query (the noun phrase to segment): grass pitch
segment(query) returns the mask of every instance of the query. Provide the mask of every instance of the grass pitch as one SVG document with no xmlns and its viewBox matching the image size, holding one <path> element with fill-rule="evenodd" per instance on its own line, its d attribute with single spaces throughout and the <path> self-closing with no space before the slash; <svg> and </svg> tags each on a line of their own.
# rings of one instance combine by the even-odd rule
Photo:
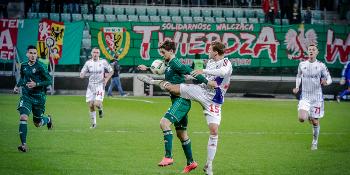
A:
<svg viewBox="0 0 350 175">
<path fill-rule="evenodd" d="M 161 160 L 164 151 L 161 131 L 159 127 L 159 121 L 170 105 L 170 100 L 166 98 L 105 98 L 104 104 L 105 118 L 97 118 L 97 129 L 89 129 L 90 123 L 88 109 L 83 96 L 48 96 L 46 108 L 47 113 L 53 115 L 54 127 L 53 131 L 48 131 L 46 127 L 40 128 L 35 128 L 32 121 L 29 122 L 27 142 L 29 149 L 29 153 L 21 153 L 16 150 L 20 142 L 18 134 L 18 113 L 16 109 L 19 96 L 15 95 L 0 95 L 0 175 L 33 174 L 91 174 L 164 175 L 180 174 L 186 162 L 179 140 L 174 136 L 173 149 L 175 163 L 168 167 L 158 167 L 157 163 Z M 296 100 L 248 100 L 226 99 L 223 109 L 223 116 L 220 128 L 218 149 L 214 163 L 214 173 L 219 175 L 246 174 L 303 174 L 350 174 L 350 103 L 325 102 L 325 116 L 321 121 L 321 127 L 318 151 L 310 151 L 312 129 L 310 124 L 297 122 Z M 202 169 L 206 159 L 206 151 L 208 136 L 208 131 L 201 107 L 193 101 L 189 121 L 189 134 L 192 141 L 193 156 L 200 166 L 190 174 L 203 174 Z"/>
</svg>

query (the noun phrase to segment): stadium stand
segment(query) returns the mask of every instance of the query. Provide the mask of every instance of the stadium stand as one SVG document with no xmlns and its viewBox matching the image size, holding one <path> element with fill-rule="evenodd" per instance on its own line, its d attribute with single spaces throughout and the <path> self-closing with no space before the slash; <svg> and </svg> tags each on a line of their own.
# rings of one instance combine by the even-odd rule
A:
<svg viewBox="0 0 350 175">
<path fill-rule="evenodd" d="M 116 15 L 124 15 L 125 8 L 123 7 L 122 7 L 116 6 L 118 7 L 114 7 L 114 11 Z"/>
<path fill-rule="evenodd" d="M 148 7 L 146 11 L 147 11 L 147 15 L 152 16 L 156 16 L 157 14 L 157 9 L 153 7 Z"/>
<path fill-rule="evenodd" d="M 150 20 L 150 22 L 160 22 L 161 21 L 159 16 L 149 16 Z"/>
<path fill-rule="evenodd" d="M 51 13 L 50 15 L 50 19 L 54 21 L 60 21 L 60 14 L 58 13 Z"/>
<path fill-rule="evenodd" d="M 114 6 L 106 5 L 104 5 L 103 8 L 103 14 L 108 15 L 114 14 Z"/>
<path fill-rule="evenodd" d="M 138 22 L 139 20 L 138 16 L 136 15 L 128 15 L 128 20 L 131 21 Z"/>
<path fill-rule="evenodd" d="M 72 14 L 72 21 L 81 21 L 83 19 L 81 14 Z"/>
<path fill-rule="evenodd" d="M 173 16 L 171 17 L 172 21 L 172 22 L 177 23 L 182 23 L 182 18 L 179 16 Z"/>
<path fill-rule="evenodd" d="M 93 15 L 91 14 L 83 14 L 83 20 L 88 21 L 92 21 L 93 19 Z"/>
<path fill-rule="evenodd" d="M 217 23 L 222 23 L 226 22 L 226 19 L 222 17 L 216 17 L 215 20 Z"/>
<path fill-rule="evenodd" d="M 123 22 L 128 21 L 128 19 L 127 15 L 117 15 L 117 19 L 119 22 Z"/>
<path fill-rule="evenodd" d="M 139 21 L 142 22 L 150 22 L 149 16 L 145 16 L 141 15 L 139 17 Z"/>
<path fill-rule="evenodd" d="M 105 15 L 107 23 L 108 22 L 113 22 L 117 21 L 116 18 L 117 17 L 113 14 L 108 14 L 110 15 Z"/>
<path fill-rule="evenodd" d="M 177 8 L 170 8 L 169 11 L 169 15 L 172 16 L 179 16 L 180 14 L 179 13 L 179 9 Z"/>
<path fill-rule="evenodd" d="M 221 11 L 223 10 L 219 9 L 216 8 L 212 10 L 212 16 L 215 17 L 222 17 L 223 12 Z"/>
</svg>

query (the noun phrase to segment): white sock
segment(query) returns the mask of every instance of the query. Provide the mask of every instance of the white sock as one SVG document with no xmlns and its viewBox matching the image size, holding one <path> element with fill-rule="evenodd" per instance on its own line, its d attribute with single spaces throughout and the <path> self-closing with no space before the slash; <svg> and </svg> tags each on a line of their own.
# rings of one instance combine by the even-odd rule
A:
<svg viewBox="0 0 350 175">
<path fill-rule="evenodd" d="M 94 112 L 90 112 L 91 122 L 91 124 L 96 124 L 96 111 L 92 111 Z"/>
<path fill-rule="evenodd" d="M 214 159 L 216 153 L 218 140 L 218 135 L 210 135 L 209 138 L 208 142 L 207 155 L 208 155 L 207 160 L 207 164 L 210 165 L 212 164 L 212 162 Z"/>
<path fill-rule="evenodd" d="M 313 139 L 312 144 L 318 144 L 318 140 L 320 129 L 320 125 L 314 126 L 313 124 Z"/>
</svg>

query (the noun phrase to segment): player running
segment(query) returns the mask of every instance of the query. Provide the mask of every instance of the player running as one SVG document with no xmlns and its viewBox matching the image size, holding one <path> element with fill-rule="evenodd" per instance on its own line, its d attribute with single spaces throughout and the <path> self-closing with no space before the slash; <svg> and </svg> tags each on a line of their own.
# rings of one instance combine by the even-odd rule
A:
<svg viewBox="0 0 350 175">
<path fill-rule="evenodd" d="M 345 96 L 349 94 L 350 94 L 350 61 L 348 61 L 345 65 L 342 71 L 342 75 L 340 76 L 342 77 L 340 83 L 340 85 L 344 85 L 344 84 L 346 85 L 346 89 L 341 92 L 337 97 L 337 102 L 340 102 L 344 97 Z"/>
<path fill-rule="evenodd" d="M 322 90 L 322 85 L 325 86 L 331 84 L 332 80 L 329 72 L 325 64 L 317 60 L 316 58 L 319 52 L 317 46 L 313 44 L 308 46 L 308 52 L 309 60 L 305 61 L 299 63 L 298 71 L 296 79 L 296 87 L 292 90 L 295 94 L 299 92 L 300 83 L 302 83 L 302 87 L 301 96 L 298 106 L 298 113 L 299 121 L 302 122 L 309 119 L 313 126 L 313 138 L 311 148 L 311 150 L 317 150 L 318 140 L 319 135 L 320 131 L 320 124 L 319 119 L 324 116 L 324 102 Z"/>
<path fill-rule="evenodd" d="M 14 92 L 17 93 L 19 92 L 19 87 L 22 87 L 22 95 L 21 95 L 17 110 L 19 111 L 20 115 L 19 134 L 21 142 L 21 145 L 18 146 L 18 150 L 22 152 L 27 152 L 28 148 L 26 143 L 27 131 L 27 123 L 28 117 L 31 112 L 33 113 L 33 122 L 36 127 L 40 127 L 46 125 L 49 130 L 53 128 L 52 119 L 50 115 L 45 115 L 46 91 L 47 86 L 52 85 L 52 79 L 47 70 L 42 64 L 37 61 L 37 50 L 35 46 L 28 46 L 26 55 L 28 58 L 28 62 L 21 63 L 20 72 L 20 79 L 14 88 Z"/>
<path fill-rule="evenodd" d="M 91 127 L 89 128 L 96 128 L 96 115 L 95 106 L 99 111 L 99 117 L 101 118 L 103 117 L 103 113 L 102 104 L 105 93 L 105 86 L 113 74 L 113 70 L 106 60 L 102 59 L 100 59 L 100 51 L 97 47 L 93 48 L 91 52 L 92 58 L 86 62 L 82 69 L 80 73 L 80 77 L 83 78 L 87 75 L 89 76 L 89 81 L 86 94 L 86 102 L 88 103 L 90 111 L 91 123 Z M 105 69 L 108 72 L 105 77 Z"/>
</svg>

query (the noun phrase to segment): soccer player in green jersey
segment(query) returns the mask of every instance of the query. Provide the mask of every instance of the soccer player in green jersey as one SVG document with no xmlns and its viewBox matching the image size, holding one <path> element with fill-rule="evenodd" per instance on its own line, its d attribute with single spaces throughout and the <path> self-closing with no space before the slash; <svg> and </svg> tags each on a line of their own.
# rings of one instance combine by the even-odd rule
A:
<svg viewBox="0 0 350 175">
<path fill-rule="evenodd" d="M 182 143 L 182 147 L 186 157 L 187 161 L 187 166 L 183 169 L 182 173 L 187 173 L 196 168 L 199 165 L 194 161 L 192 156 L 191 141 L 187 133 L 188 117 L 188 113 L 191 107 L 191 101 L 172 94 L 170 96 L 172 104 L 164 116 L 160 119 L 160 127 L 163 132 L 164 137 L 165 151 L 165 155 L 161 161 L 158 165 L 161 166 L 167 166 L 173 164 L 172 151 L 172 144 L 173 134 L 170 126 L 174 124 L 176 131 L 177 136 Z M 175 57 L 175 52 L 176 48 L 174 42 L 167 40 L 160 45 L 159 49 L 161 54 L 164 58 L 167 65 L 165 73 L 165 80 L 173 84 L 180 84 L 185 82 L 185 75 L 189 75 L 193 70 L 189 66 L 182 64 L 180 60 Z M 207 84 L 210 83 L 203 75 L 199 75 L 195 77 L 199 82 Z M 137 69 L 143 70 L 147 70 L 147 66 L 141 65 Z M 148 78 L 143 76 L 138 76 L 139 79 Z"/>
<path fill-rule="evenodd" d="M 52 83 L 52 79 L 47 70 L 43 65 L 37 61 L 37 49 L 33 45 L 28 46 L 26 55 L 28 58 L 28 62 L 21 63 L 20 74 L 20 79 L 14 88 L 14 92 L 17 93 L 19 92 L 19 87 L 22 87 L 22 95 L 21 95 L 17 110 L 18 110 L 20 114 L 19 133 L 21 143 L 18 147 L 18 151 L 27 152 L 28 148 L 26 143 L 27 131 L 27 125 L 28 117 L 31 112 L 33 113 L 33 122 L 36 127 L 40 127 L 46 125 L 49 130 L 53 127 L 51 116 L 44 115 L 45 110 L 46 94 L 46 87 Z"/>
</svg>

